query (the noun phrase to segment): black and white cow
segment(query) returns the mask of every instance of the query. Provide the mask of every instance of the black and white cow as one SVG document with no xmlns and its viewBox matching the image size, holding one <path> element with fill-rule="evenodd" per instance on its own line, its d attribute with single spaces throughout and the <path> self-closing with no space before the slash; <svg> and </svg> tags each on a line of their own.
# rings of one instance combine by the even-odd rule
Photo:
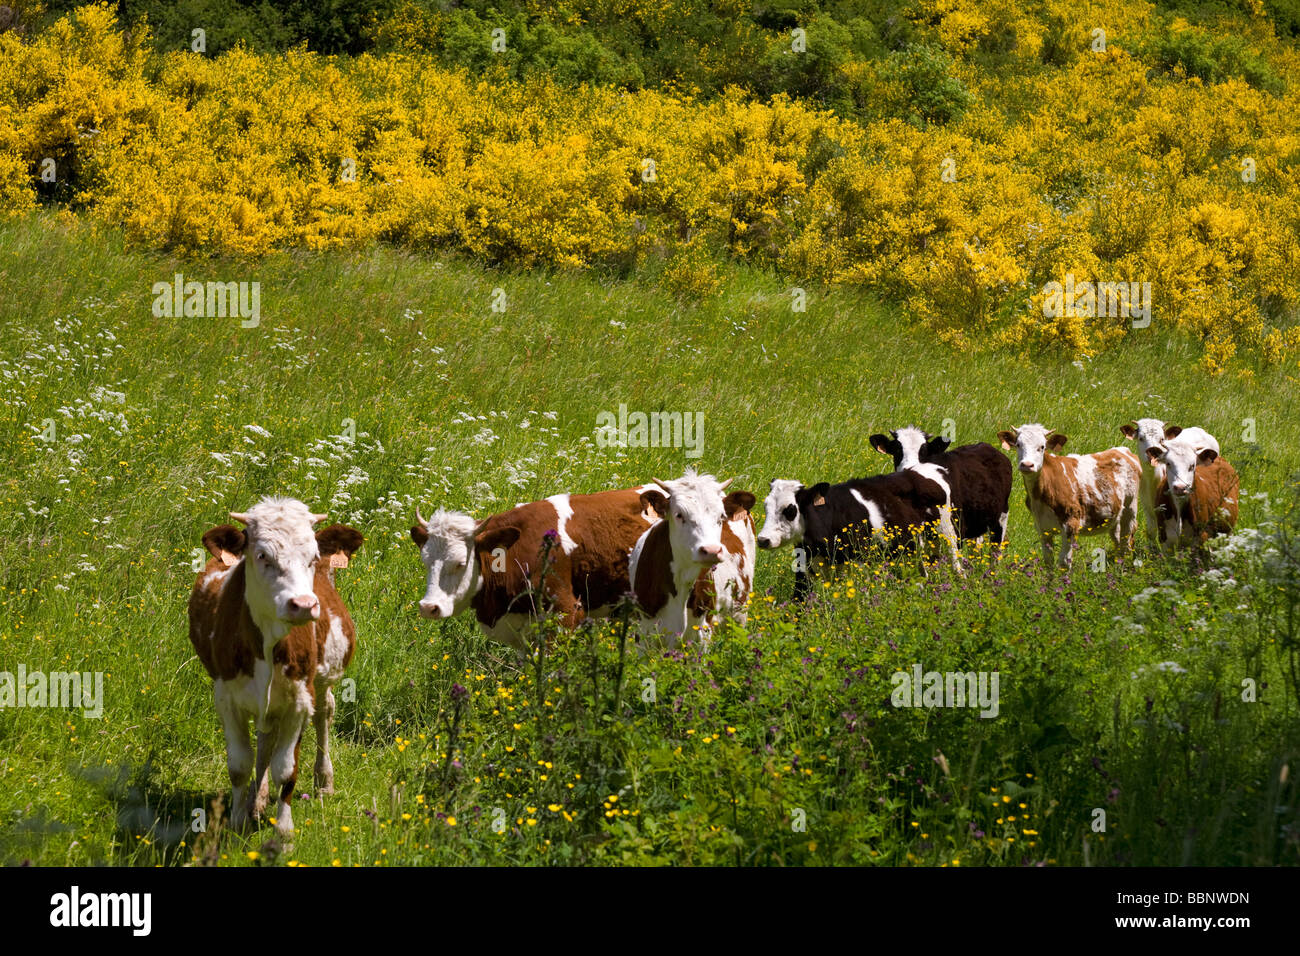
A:
<svg viewBox="0 0 1300 956">
<path fill-rule="evenodd" d="M 870 442 L 877 450 L 892 457 L 896 471 L 910 469 L 929 474 L 927 466 L 940 468 L 940 476 L 929 475 L 949 487 L 955 535 L 959 540 L 977 540 L 989 535 L 995 548 L 994 553 L 1000 557 L 1005 547 L 1010 496 L 1013 485 L 1013 470 L 1007 458 L 990 444 L 982 442 L 949 449 L 950 442 L 942 437 L 933 437 L 915 426 L 908 426 L 886 434 L 871 435 Z"/>
<path fill-rule="evenodd" d="M 915 471 L 907 470 L 890 474 L 857 479 L 833 485 L 823 482 L 809 488 L 794 480 L 776 479 L 771 482 L 763 528 L 757 539 L 760 549 L 775 549 L 789 543 L 804 549 L 804 566 L 811 569 L 821 565 L 835 566 L 864 555 L 871 547 L 880 547 L 888 554 L 913 548 L 924 527 L 937 524 L 949 494 L 939 483 Z M 796 567 L 795 599 L 806 596 L 810 585 L 804 569 Z"/>
</svg>

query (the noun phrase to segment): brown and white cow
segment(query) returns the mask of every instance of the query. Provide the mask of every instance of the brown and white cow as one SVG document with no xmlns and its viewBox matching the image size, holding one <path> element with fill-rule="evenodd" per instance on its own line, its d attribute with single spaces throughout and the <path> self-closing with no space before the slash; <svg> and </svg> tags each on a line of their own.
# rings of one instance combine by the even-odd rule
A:
<svg viewBox="0 0 1300 956">
<path fill-rule="evenodd" d="M 1051 564 L 1055 533 L 1063 535 L 1058 564 L 1067 569 L 1071 564 L 1078 537 L 1108 531 L 1120 554 L 1133 546 L 1142 471 L 1137 456 L 1123 446 L 1088 455 L 1058 455 L 1068 438 L 1039 424 L 1026 424 L 1017 429 L 999 431 L 1003 449 L 1015 447 L 1026 492 L 1025 502 L 1039 530 L 1044 562 Z"/>
<path fill-rule="evenodd" d="M 1148 456 L 1152 463 L 1163 466 L 1164 476 L 1156 492 L 1156 508 L 1158 519 L 1162 522 L 1164 543 L 1170 549 L 1194 543 L 1201 546 L 1209 537 L 1232 532 L 1238 517 L 1239 479 L 1235 469 L 1212 448 L 1201 448 L 1179 437 L 1148 449 Z"/>
<path fill-rule="evenodd" d="M 1164 523 L 1156 517 L 1157 490 L 1165 478 L 1165 466 L 1160 460 L 1149 455 L 1149 449 L 1163 445 L 1166 441 L 1176 438 L 1191 445 L 1199 452 L 1208 448 L 1219 454 L 1219 445 L 1216 438 L 1201 428 L 1166 425 L 1161 419 L 1141 418 L 1120 426 L 1121 433 L 1128 439 L 1136 442 L 1139 462 L 1143 467 L 1140 499 L 1146 522 L 1147 538 L 1154 549 L 1164 540 Z"/>
<path fill-rule="evenodd" d="M 478 522 L 467 514 L 438 510 L 426 520 L 420 514 L 410 532 L 426 567 L 426 594 L 419 604 L 421 616 L 443 620 L 473 608 L 482 631 L 492 640 L 525 651 L 527 622 L 540 612 L 557 611 L 564 627 L 574 628 L 587 617 L 605 615 L 630 589 L 628 556 L 645 529 L 661 520 L 641 496 L 657 487 L 652 485 L 585 495 L 563 494 L 521 505 Z M 541 558 L 545 547 L 550 567 L 543 588 Z"/>
<path fill-rule="evenodd" d="M 338 524 L 313 532 L 313 526 L 326 518 L 295 499 L 265 497 L 245 513 L 230 516 L 246 528 L 224 525 L 210 529 L 201 539 L 212 556 L 194 584 L 189 603 L 189 639 L 214 684 L 214 698 L 226 738 L 227 762 L 232 788 L 232 824 L 238 828 L 261 813 L 267 801 L 267 770 L 280 793 L 274 824 L 283 837 L 293 832 L 291 800 L 297 781 L 299 745 L 308 720 L 313 718 L 318 743 L 313 779 L 318 792 L 333 792 L 333 770 L 329 754 L 329 731 L 336 704 L 331 690 L 352 658 L 355 646 L 355 626 L 333 582 L 333 569 L 345 567 L 364 539 L 356 529 Z M 255 759 L 248 737 L 248 721 L 253 718 L 257 732 L 256 773 L 248 786 Z"/>
<path fill-rule="evenodd" d="M 756 500 L 747 490 L 721 496 L 728 483 L 719 483 L 711 477 L 690 473 L 674 482 L 656 482 L 663 491 L 647 491 L 643 496 L 649 506 L 665 519 L 647 530 L 638 541 L 631 555 L 630 576 L 642 619 L 641 633 L 663 635 L 669 649 L 675 648 L 679 639 L 690 640 L 696 632 L 704 644 L 720 616 L 732 617 L 745 624 L 756 558 L 756 531 L 751 512 Z"/>
</svg>

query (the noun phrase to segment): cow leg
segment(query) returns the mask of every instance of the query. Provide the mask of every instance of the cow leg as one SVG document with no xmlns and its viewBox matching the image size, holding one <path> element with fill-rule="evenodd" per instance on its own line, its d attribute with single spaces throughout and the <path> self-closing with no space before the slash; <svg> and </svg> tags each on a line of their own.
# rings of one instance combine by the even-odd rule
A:
<svg viewBox="0 0 1300 956">
<path fill-rule="evenodd" d="M 332 794 L 334 790 L 334 774 L 329 752 L 329 734 L 335 710 L 335 699 L 330 686 L 322 682 L 317 684 L 316 698 L 318 702 L 313 718 L 317 741 L 317 753 L 313 771 L 313 780 L 317 794 Z"/>
<path fill-rule="evenodd" d="M 1049 530 L 1040 531 L 1040 543 L 1042 551 L 1043 563 L 1050 568 L 1055 558 L 1054 539 L 1054 533 Z"/>
<path fill-rule="evenodd" d="M 1151 550 L 1160 550 L 1159 520 L 1157 516 L 1154 499 L 1154 490 L 1144 481 L 1140 490 L 1141 506 L 1144 514 L 1148 541 Z"/>
<path fill-rule="evenodd" d="M 252 787 L 248 796 L 248 814 L 251 819 L 256 820 L 260 817 L 268 802 L 268 794 L 267 771 L 271 755 L 272 733 L 260 732 L 256 733 L 257 743 L 257 754 L 256 771 Z"/>
<path fill-rule="evenodd" d="M 307 714 L 306 710 L 297 710 L 285 715 L 274 737 L 274 748 L 270 762 L 270 771 L 272 783 L 279 788 L 279 799 L 276 814 L 275 829 L 282 838 L 288 838 L 293 832 L 291 801 L 297 780 L 299 751 L 302 734 L 306 724 Z"/>
<path fill-rule="evenodd" d="M 998 522 L 998 529 L 992 533 L 995 557 L 1000 560 L 1005 553 L 1009 512 L 1004 511 L 1000 514 Z"/>
<path fill-rule="evenodd" d="M 223 681 L 218 680 L 214 688 L 214 696 L 218 713 L 222 722 L 226 745 L 228 771 L 232 787 L 231 806 L 231 825 L 238 830 L 247 824 L 247 797 L 246 790 L 253 763 L 254 757 L 249 738 L 248 717 L 239 710 Z"/>
<path fill-rule="evenodd" d="M 792 595 L 792 600 L 797 601 L 805 599 L 808 595 L 810 588 L 807 571 L 795 571 L 795 580 Z"/>
<path fill-rule="evenodd" d="M 1067 569 L 1071 567 L 1074 553 L 1077 546 L 1077 538 L 1081 523 L 1071 520 L 1066 523 L 1062 530 L 1062 542 L 1059 560 L 1060 567 Z"/>
<path fill-rule="evenodd" d="M 1118 555 L 1123 556 L 1133 549 L 1137 526 L 1137 503 L 1133 502 L 1131 506 L 1126 506 L 1117 520 L 1117 530 L 1115 536 L 1116 551 Z"/>
<path fill-rule="evenodd" d="M 939 526 L 940 534 L 948 546 L 954 570 L 958 575 L 964 576 L 964 570 L 961 563 L 957 545 L 958 537 L 952 518 L 951 508 L 940 508 Z"/>
</svg>

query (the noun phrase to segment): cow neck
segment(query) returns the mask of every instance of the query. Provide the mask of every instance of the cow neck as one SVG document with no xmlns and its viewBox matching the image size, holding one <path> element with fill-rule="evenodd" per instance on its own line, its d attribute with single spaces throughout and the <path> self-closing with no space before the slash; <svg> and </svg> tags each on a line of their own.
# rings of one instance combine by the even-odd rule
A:
<svg viewBox="0 0 1300 956">
<path fill-rule="evenodd" d="M 674 595 L 691 591 L 704 565 L 689 561 L 684 561 L 679 565 L 676 555 L 672 552 L 670 544 L 669 550 L 672 573 L 671 581 Z"/>
<path fill-rule="evenodd" d="M 237 570 L 242 574 L 242 586 L 243 604 L 250 619 L 261 637 L 261 647 L 262 655 L 269 663 L 273 658 L 273 652 L 276 644 L 287 635 L 294 626 L 281 620 L 272 613 L 269 618 L 260 615 L 248 595 L 249 577 L 247 570 L 246 558 L 242 558 Z"/>
<path fill-rule="evenodd" d="M 471 585 L 468 592 L 470 596 L 468 600 L 463 606 L 458 608 L 453 605 L 453 615 L 458 614 L 467 609 L 472 608 L 476 613 L 480 613 L 479 619 L 483 620 L 480 612 L 484 611 L 483 605 L 484 597 L 484 576 L 482 572 L 482 562 L 488 556 L 476 556 L 476 560 L 470 562 Z"/>
</svg>

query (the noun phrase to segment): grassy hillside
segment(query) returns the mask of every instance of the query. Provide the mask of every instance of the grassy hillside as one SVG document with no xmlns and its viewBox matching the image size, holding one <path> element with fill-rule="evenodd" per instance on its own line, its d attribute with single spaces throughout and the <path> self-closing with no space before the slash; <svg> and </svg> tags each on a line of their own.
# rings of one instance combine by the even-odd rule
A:
<svg viewBox="0 0 1300 956">
<path fill-rule="evenodd" d="M 1263 568 L 1242 541 L 1212 575 L 1157 557 L 1093 572 L 1089 543 L 1070 576 L 1041 569 L 1018 485 L 1012 501 L 1012 559 L 995 570 L 980 556 L 967 579 L 908 566 L 852 568 L 808 609 L 785 608 L 792 581 L 787 555 L 761 555 L 751 627 L 724 632 L 705 658 L 620 655 L 616 628 L 561 636 L 539 671 L 484 641 L 465 619 L 433 624 L 416 618 L 423 569 L 407 536 L 415 505 L 461 507 L 479 515 L 560 491 L 591 491 L 682 473 L 681 449 L 602 449 L 594 441 L 598 411 L 675 409 L 705 414 L 702 468 L 763 495 L 771 477 L 833 480 L 886 470 L 888 461 L 864 445 L 869 432 L 915 421 L 934 431 L 951 418 L 959 442 L 992 440 L 997 429 L 1038 420 L 1069 435 L 1068 452 L 1117 444 L 1119 423 L 1146 414 L 1210 429 L 1243 476 L 1241 525 L 1275 533 L 1263 498 L 1284 509 L 1300 459 L 1295 375 L 1274 365 L 1207 379 L 1195 344 L 1152 332 L 1091 360 L 949 350 L 898 313 L 846 288 L 810 288 L 807 312 L 792 312 L 788 286 L 768 274 L 726 265 L 717 295 L 683 306 L 647 270 L 624 282 L 568 272 L 513 272 L 375 246 L 359 252 L 277 253 L 257 262 L 183 261 L 125 247 L 120 234 L 71 217 L 38 214 L 0 224 L 0 435 L 10 463 L 0 481 L 0 669 L 104 671 L 104 717 L 54 710 L 0 708 L 0 861 L 51 863 L 604 863 L 1298 863 L 1300 801 L 1282 766 L 1298 755 L 1295 637 L 1278 627 L 1295 600 L 1294 580 Z M 208 680 L 186 641 L 185 606 L 201 533 L 268 492 L 294 495 L 363 531 L 368 541 L 339 583 L 357 621 L 356 701 L 340 703 L 334 751 L 338 795 L 295 811 L 299 833 L 291 853 L 267 839 L 193 834 L 183 824 L 226 788 L 224 753 Z M 1000 671 L 1000 714 L 893 708 L 890 675 L 919 663 L 927 670 Z M 151 287 L 180 272 L 189 280 L 259 281 L 262 320 L 154 318 Z M 1106 833 L 1092 832 L 1095 808 L 1107 811 Z M 1242 680 L 1256 681 L 1257 700 L 1242 701 Z M 310 787 L 311 732 L 300 785 Z"/>
</svg>

